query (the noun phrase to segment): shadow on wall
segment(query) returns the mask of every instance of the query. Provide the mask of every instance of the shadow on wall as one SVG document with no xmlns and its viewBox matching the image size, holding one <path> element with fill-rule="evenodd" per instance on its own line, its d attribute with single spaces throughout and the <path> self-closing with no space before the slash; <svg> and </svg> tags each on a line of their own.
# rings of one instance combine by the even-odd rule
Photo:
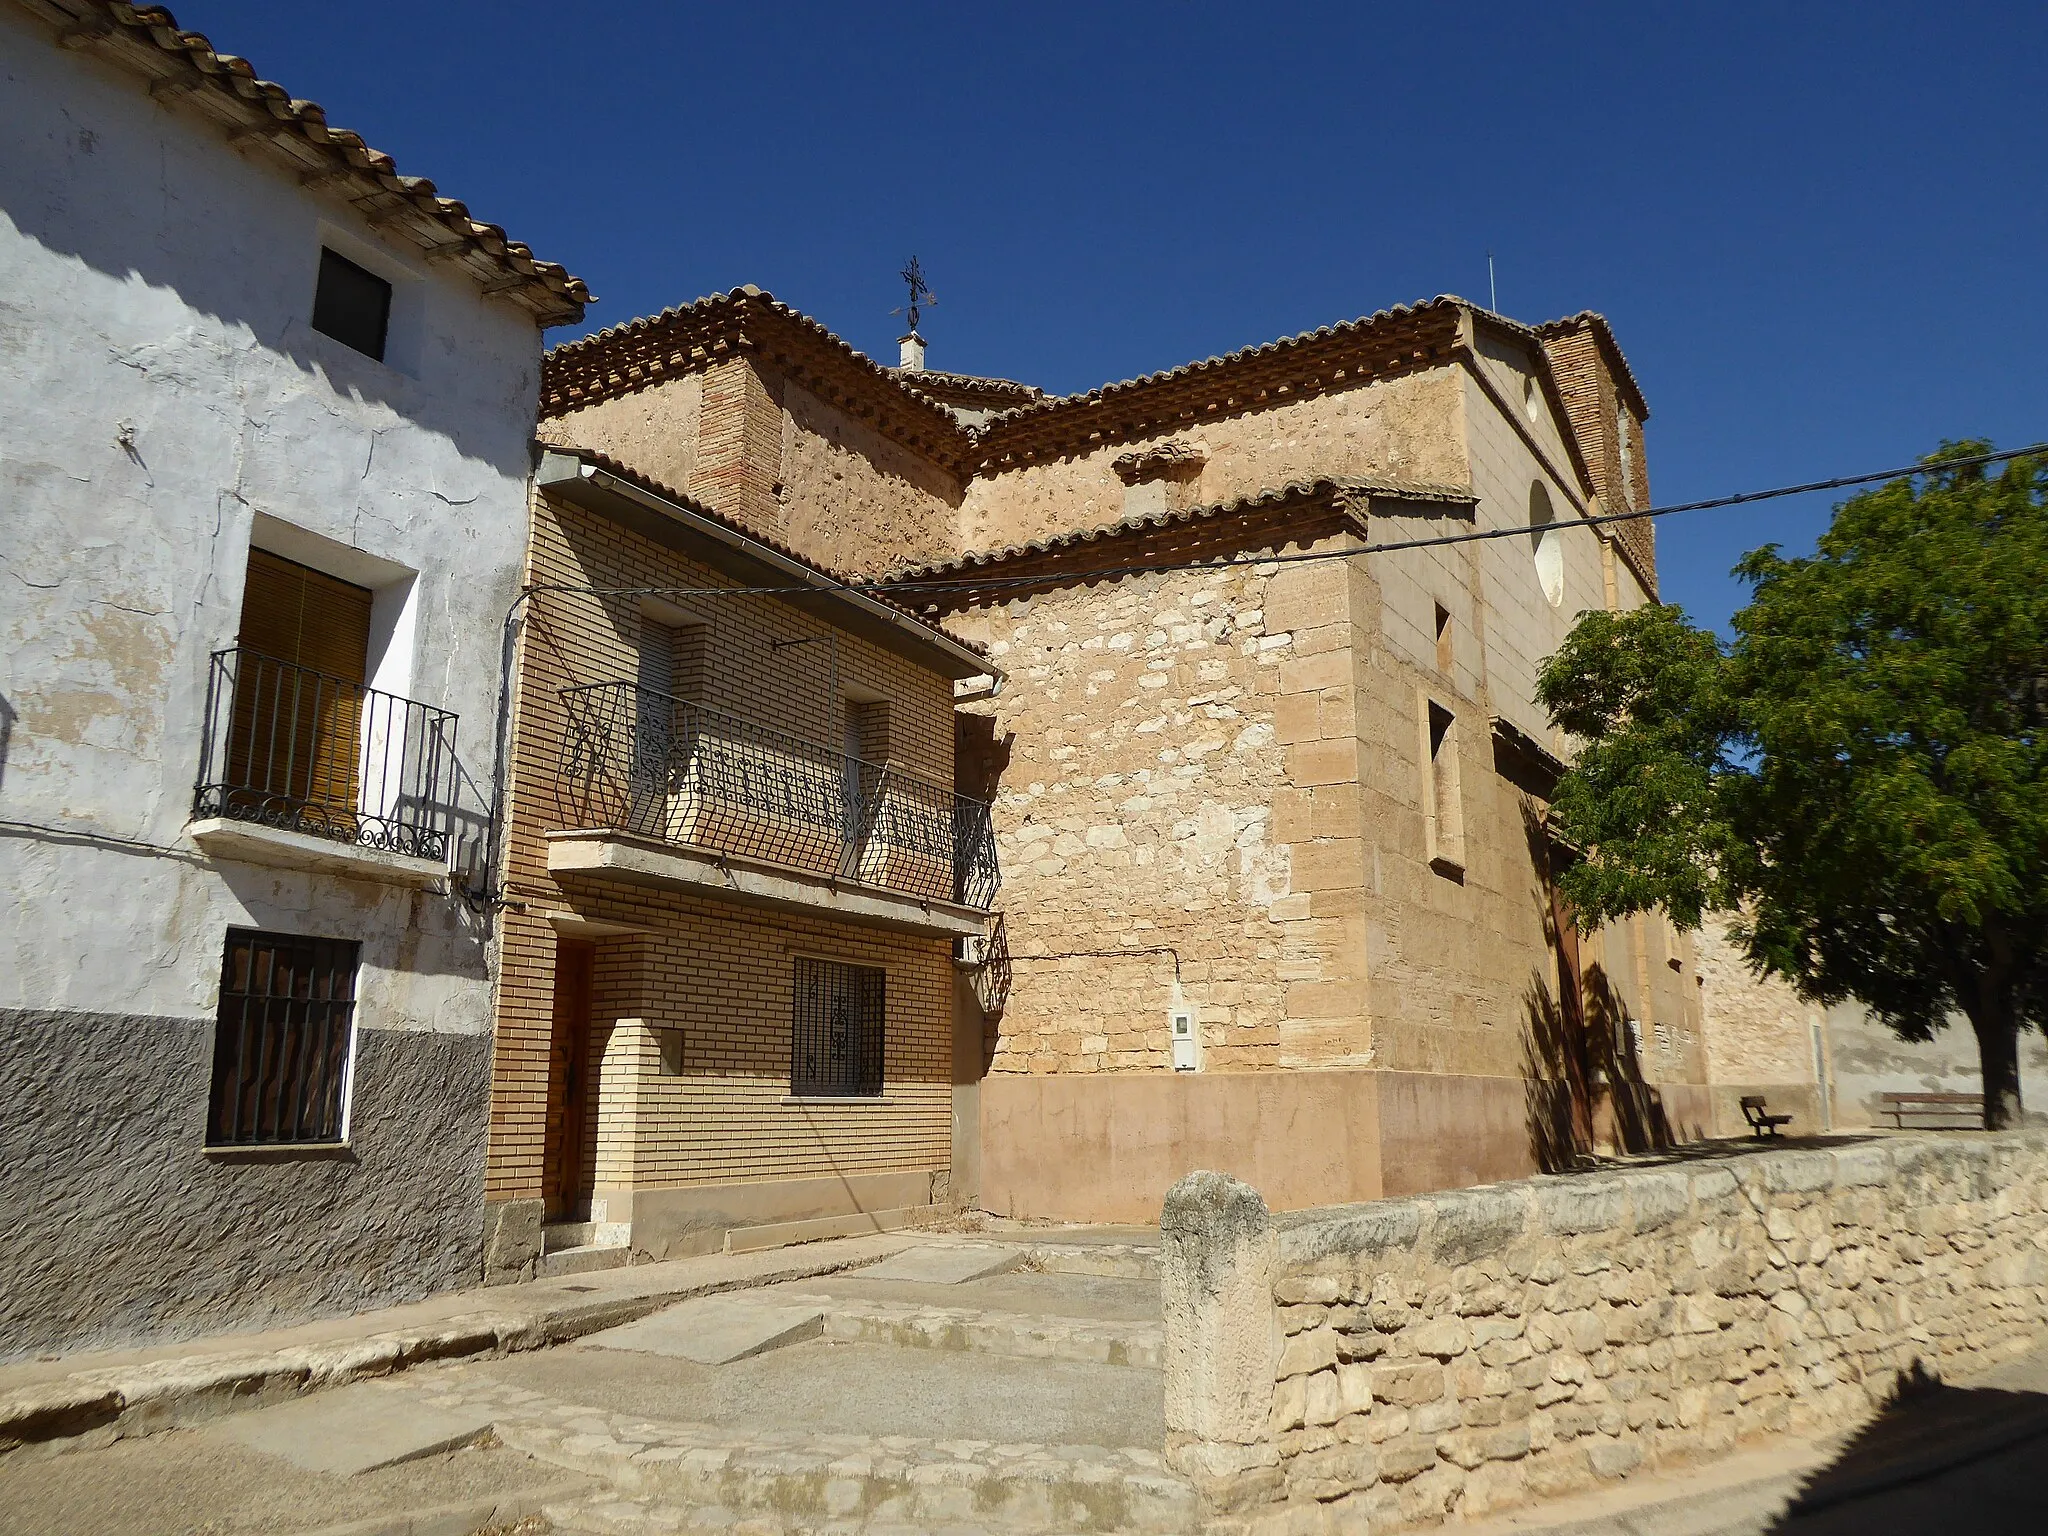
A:
<svg viewBox="0 0 2048 1536">
<path fill-rule="evenodd" d="M 1522 1067 L 1525 1090 L 1525 1119 L 1532 1156 L 1543 1172 L 1561 1172 L 1588 1166 L 1600 1151 L 1639 1155 L 1707 1139 L 1708 1127 L 1673 1121 L 1656 1086 L 1646 1081 L 1626 1026 L 1627 1009 L 1599 964 L 1584 970 L 1582 1005 L 1553 997 L 1547 979 L 1534 974 L 1526 991 Z"/>
<path fill-rule="evenodd" d="M 2038 1466 L 2048 1447 L 2048 1392 L 1948 1386 L 1916 1359 L 1903 1373 L 1875 1418 L 1849 1439 L 1833 1462 L 1807 1480 L 1790 1507 L 1767 1528 L 1775 1536 L 1904 1536 L 1930 1531 L 1967 1530 L 1974 1536 L 2032 1536 L 2043 1524 Z M 2029 1374 L 2048 1388 L 2048 1370 L 2036 1365 Z"/>
<path fill-rule="evenodd" d="M 18 713 L 4 695 L 0 695 L 0 789 L 4 789 L 9 749 L 13 727 Z"/>
<path fill-rule="evenodd" d="M 1624 1001 L 1599 963 L 1581 968 L 1577 934 L 1569 908 L 1558 891 L 1555 877 L 1577 855 L 1553 839 L 1540 811 L 1540 797 L 1524 783 L 1521 812 L 1531 860 L 1541 883 L 1538 907 L 1546 944 L 1562 983 L 1563 996 L 1554 996 L 1547 976 L 1535 971 L 1525 992 L 1522 1055 L 1526 1123 L 1532 1156 L 1543 1172 L 1558 1172 L 1585 1167 L 1599 1154 L 1655 1152 L 1708 1137 L 1707 1126 L 1672 1123 L 1660 1091 L 1644 1078 Z"/>
<path fill-rule="evenodd" d="M 8 122 L 46 135 L 53 153 L 0 158 L 0 206 L 18 234 L 56 259 L 30 268 L 45 275 L 74 261 L 114 282 L 129 314 L 163 314 L 134 289 L 148 288 L 218 322 L 231 338 L 238 329 L 340 395 L 387 408 L 448 440 L 459 452 L 515 482 L 526 478 L 529 432 L 502 405 L 436 380 L 434 388 L 311 330 L 311 309 L 322 218 L 362 235 L 361 217 L 339 199 L 328 201 L 295 187 L 284 168 L 245 166 L 215 129 L 196 116 L 153 104 L 139 80 L 122 79 L 83 91 L 49 48 L 46 79 L 36 96 L 24 95 Z M 175 334 L 109 347 L 109 357 L 177 388 L 176 350 L 192 339 L 178 317 Z M 32 24 L 0 41 L 46 49 L 48 35 Z M 532 353 L 521 352 L 522 391 L 537 387 L 538 334 Z M 401 265 L 423 269 L 421 254 L 396 240 L 391 248 Z M 466 279 L 437 276 L 412 280 L 461 286 Z M 27 325 L 37 323 L 33 308 L 19 312 Z M 62 95 L 62 122 L 52 104 Z"/>
</svg>

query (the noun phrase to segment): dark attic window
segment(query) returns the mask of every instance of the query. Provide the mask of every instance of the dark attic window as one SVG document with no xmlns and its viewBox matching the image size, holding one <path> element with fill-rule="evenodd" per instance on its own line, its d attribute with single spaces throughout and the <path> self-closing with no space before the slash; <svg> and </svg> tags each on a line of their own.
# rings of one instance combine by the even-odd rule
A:
<svg viewBox="0 0 2048 1536">
<path fill-rule="evenodd" d="M 312 318 L 313 328 L 378 361 L 384 360 L 392 291 L 391 284 L 329 249 L 323 248 Z"/>
</svg>

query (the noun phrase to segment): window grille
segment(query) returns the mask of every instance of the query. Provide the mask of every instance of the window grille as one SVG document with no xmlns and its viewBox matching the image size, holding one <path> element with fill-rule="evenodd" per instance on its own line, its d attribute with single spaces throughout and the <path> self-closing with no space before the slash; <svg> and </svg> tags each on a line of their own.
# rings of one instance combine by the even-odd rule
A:
<svg viewBox="0 0 2048 1536">
<path fill-rule="evenodd" d="M 883 1089 L 884 1025 L 886 994 L 884 969 L 799 957 L 795 960 L 791 1092 L 798 1097 L 879 1096 Z"/>
<path fill-rule="evenodd" d="M 350 1066 L 359 944 L 349 941 L 230 929 L 226 938 L 215 1041 L 207 1144 L 216 1146 L 340 1142 L 344 1136 L 344 1107 Z"/>
</svg>

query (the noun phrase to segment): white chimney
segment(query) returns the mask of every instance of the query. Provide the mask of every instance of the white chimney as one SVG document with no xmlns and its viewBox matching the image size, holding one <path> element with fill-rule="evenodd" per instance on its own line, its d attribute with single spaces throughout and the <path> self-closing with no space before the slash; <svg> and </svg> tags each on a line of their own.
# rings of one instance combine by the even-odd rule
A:
<svg viewBox="0 0 2048 1536">
<path fill-rule="evenodd" d="M 925 363 L 925 343 L 923 338 L 914 331 L 899 339 L 900 354 L 899 363 L 900 368 L 907 371 L 923 371 Z"/>
</svg>

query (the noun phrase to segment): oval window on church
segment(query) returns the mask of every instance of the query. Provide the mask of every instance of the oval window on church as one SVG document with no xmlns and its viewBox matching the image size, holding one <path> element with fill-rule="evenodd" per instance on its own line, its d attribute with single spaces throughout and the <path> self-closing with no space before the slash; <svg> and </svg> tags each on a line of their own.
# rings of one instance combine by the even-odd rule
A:
<svg viewBox="0 0 2048 1536">
<path fill-rule="evenodd" d="M 1564 594 L 1564 570 L 1561 531 L 1557 526 L 1555 513 L 1547 488 L 1540 482 L 1533 482 L 1529 496 L 1529 517 L 1534 565 L 1546 600 L 1554 607 L 1561 606 Z"/>
</svg>

